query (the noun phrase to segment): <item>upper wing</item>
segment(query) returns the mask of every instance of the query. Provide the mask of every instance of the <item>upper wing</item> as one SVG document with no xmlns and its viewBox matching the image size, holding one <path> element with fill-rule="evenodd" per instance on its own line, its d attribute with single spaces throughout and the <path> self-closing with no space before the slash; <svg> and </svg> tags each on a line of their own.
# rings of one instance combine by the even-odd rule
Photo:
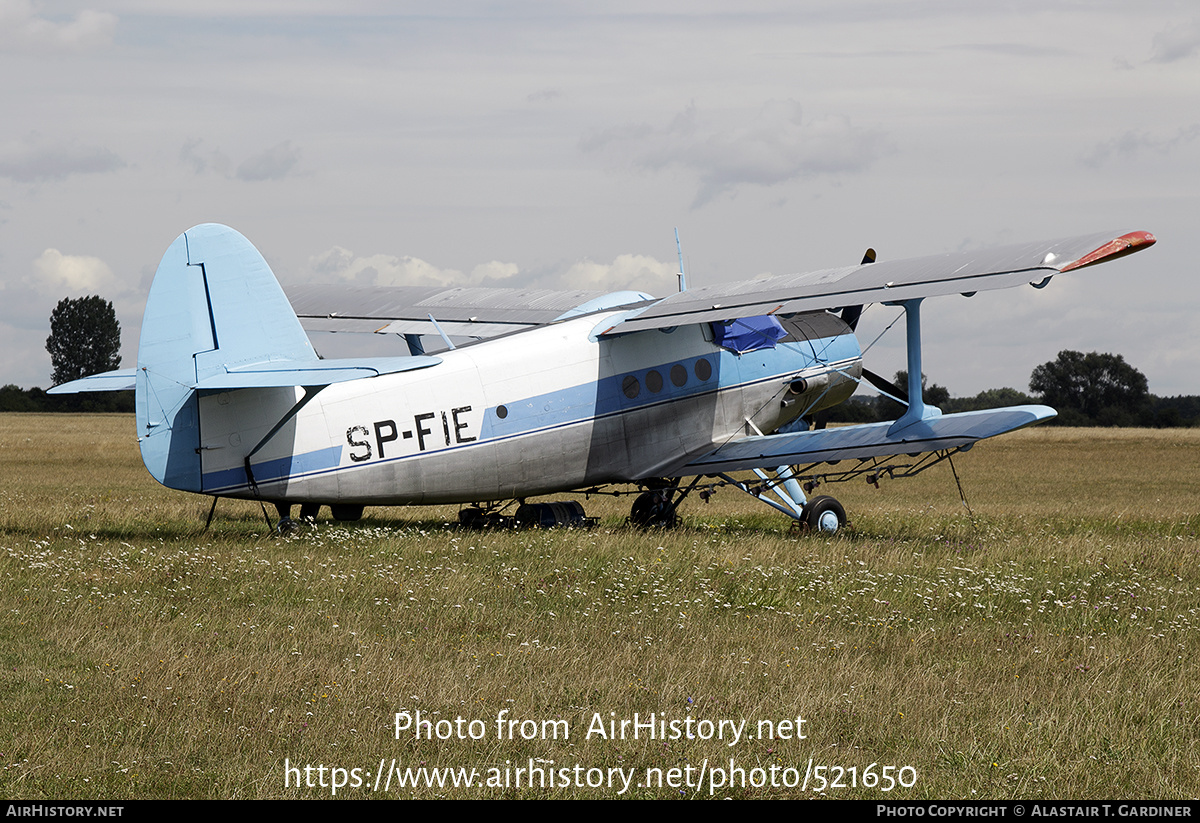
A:
<svg viewBox="0 0 1200 823">
<path fill-rule="evenodd" d="M 646 293 L 476 287 L 441 287 L 304 285 L 288 288 L 288 297 L 305 330 L 335 332 L 380 332 L 431 335 L 442 331 L 451 336 L 488 338 L 595 311 L 629 307 L 633 312 L 604 333 L 612 334 L 766 314 L 785 315 L 844 306 L 1010 287 L 1028 282 L 1038 284 L 1055 274 L 1113 259 L 1153 245 L 1155 238 L 1147 232 L 1117 233 L 1109 232 L 1058 240 L 868 264 L 690 289 L 656 301 Z"/>
<path fill-rule="evenodd" d="M 842 306 L 897 302 L 922 297 L 1005 288 L 1028 283 L 1040 286 L 1051 276 L 1120 257 L 1154 245 L 1155 237 L 1147 232 L 1134 232 L 1117 236 L 1115 231 L 1090 235 L 989 249 L 875 263 L 696 288 L 669 296 L 607 329 L 604 335 L 769 314 L 787 315 Z"/>
<path fill-rule="evenodd" d="M 642 303 L 654 299 L 642 292 L 618 292 L 610 295 L 601 291 L 471 287 L 417 287 L 395 286 L 363 287 L 327 285 L 307 285 L 288 288 L 288 298 L 306 330 L 336 332 L 382 332 L 402 334 L 438 334 L 439 329 L 452 336 L 488 338 L 592 311 Z"/>
</svg>

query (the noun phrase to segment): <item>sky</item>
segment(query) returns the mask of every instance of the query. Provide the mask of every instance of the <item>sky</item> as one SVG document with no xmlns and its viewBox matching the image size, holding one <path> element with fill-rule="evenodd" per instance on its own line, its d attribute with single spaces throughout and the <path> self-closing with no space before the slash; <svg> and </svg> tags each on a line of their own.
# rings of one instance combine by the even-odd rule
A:
<svg viewBox="0 0 1200 823">
<path fill-rule="evenodd" d="M 923 308 L 925 373 L 959 397 L 1006 385 L 1027 391 L 1030 372 L 1065 349 L 1118 353 L 1147 376 L 1156 395 L 1200 394 L 1200 287 L 1187 243 L 1200 217 L 1200 7 L 1183 0 L 1012 0 L 983 4 L 944 0 L 687 0 L 395 2 L 364 0 L 118 0 L 109 3 L 0 1 L 0 385 L 50 386 L 49 315 L 60 298 L 98 294 L 114 303 L 122 326 L 124 366 L 134 366 L 144 300 L 159 259 L 176 236 L 196 223 L 221 222 L 238 229 L 260 249 L 282 283 L 469 284 L 674 292 L 678 227 L 689 284 L 702 285 L 858 263 L 868 245 L 884 260 L 1101 231 L 1152 231 L 1159 244 L 1127 259 L 1055 278 L 1049 286 L 930 299 Z M 858 326 L 868 368 L 887 376 L 904 367 L 903 330 L 898 309 L 874 306 Z"/>
</svg>

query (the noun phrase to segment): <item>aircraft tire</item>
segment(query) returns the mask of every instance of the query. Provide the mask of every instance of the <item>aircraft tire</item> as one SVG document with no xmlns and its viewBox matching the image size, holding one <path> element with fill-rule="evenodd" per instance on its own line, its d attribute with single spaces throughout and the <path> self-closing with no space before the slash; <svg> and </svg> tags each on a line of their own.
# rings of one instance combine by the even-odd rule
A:
<svg viewBox="0 0 1200 823">
<path fill-rule="evenodd" d="M 846 525 L 846 516 L 843 506 L 834 498 L 830 496 L 818 496 L 808 502 L 802 512 L 803 519 L 811 531 L 831 534 L 835 533 Z"/>
<path fill-rule="evenodd" d="M 628 521 L 639 528 L 673 528 L 679 522 L 673 510 L 662 493 L 658 491 L 648 491 L 639 495 L 634 501 Z"/>
</svg>

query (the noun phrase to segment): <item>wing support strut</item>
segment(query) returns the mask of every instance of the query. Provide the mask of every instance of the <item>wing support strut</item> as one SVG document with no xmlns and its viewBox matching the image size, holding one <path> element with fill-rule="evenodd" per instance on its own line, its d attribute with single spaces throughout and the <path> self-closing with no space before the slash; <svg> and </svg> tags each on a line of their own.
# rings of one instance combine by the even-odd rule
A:
<svg viewBox="0 0 1200 823">
<path fill-rule="evenodd" d="M 908 407 L 905 413 L 889 427 L 888 435 L 891 436 L 915 423 L 941 415 L 941 410 L 933 406 L 926 406 L 923 401 L 922 382 L 922 358 L 920 308 L 923 298 L 916 298 L 899 302 L 904 309 L 906 322 L 907 380 Z"/>
<path fill-rule="evenodd" d="M 428 313 L 428 318 L 449 349 L 452 350 L 456 348 L 448 336 L 434 317 L 432 313 Z"/>
<path fill-rule="evenodd" d="M 263 508 L 263 513 L 269 529 L 282 532 L 284 521 L 290 521 L 290 504 L 280 501 L 275 503 L 280 519 L 278 523 L 272 524 L 266 512 L 264 501 L 260 495 L 258 485 L 252 469 L 251 459 L 287 422 L 295 417 L 303 407 L 323 389 L 326 385 L 302 387 L 304 395 L 280 419 L 272 428 L 244 458 L 244 467 L 249 488 Z"/>
</svg>

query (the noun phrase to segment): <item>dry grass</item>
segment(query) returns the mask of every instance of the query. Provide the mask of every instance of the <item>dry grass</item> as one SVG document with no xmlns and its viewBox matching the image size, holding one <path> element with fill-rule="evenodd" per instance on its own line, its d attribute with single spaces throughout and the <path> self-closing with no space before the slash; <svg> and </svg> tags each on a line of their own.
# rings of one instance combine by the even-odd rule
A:
<svg viewBox="0 0 1200 823">
<path fill-rule="evenodd" d="M 1200 794 L 1200 702 L 1196 690 L 1200 628 L 1200 523 L 1195 512 L 1200 432 L 1030 430 L 986 444 L 954 461 L 974 514 L 967 515 L 948 468 L 874 489 L 860 482 L 822 488 L 845 502 L 855 529 L 835 539 L 790 536 L 783 518 L 724 489 L 707 505 L 690 503 L 681 530 L 643 534 L 622 527 L 628 499 L 588 501 L 602 527 L 588 531 L 465 533 L 448 528 L 453 509 L 379 510 L 352 528 L 327 523 L 290 539 L 268 538 L 257 506 L 222 501 L 212 531 L 200 534 L 207 501 L 159 488 L 141 468 L 129 418 L 0 415 L 0 588 L 5 608 L 0 624 L 0 793 L 9 798 L 325 797 L 331 789 L 286 786 L 284 763 L 376 771 L 384 765 L 497 769 L 500 786 L 389 789 L 387 797 L 607 797 L 614 788 L 503 786 L 517 766 L 638 770 L 627 797 L 709 796 L 709 788 L 641 787 L 647 769 L 743 767 L 747 777 L 804 775 L 810 762 L 857 769 L 912 766 L 917 778 L 911 788 L 826 787 L 826 797 L 959 798 L 1190 798 Z M 587 738 L 591 720 L 644 718 L 747 721 L 742 740 Z M 484 737 L 419 740 L 393 729 L 396 712 L 418 712 L 433 720 L 481 720 Z M 570 739 L 497 739 L 495 721 L 502 709 L 516 720 L 567 721 Z M 719 787 L 713 797 L 813 797 L 816 780 L 807 787 Z M 803 718 L 806 739 L 758 738 L 758 722 Z M 337 796 L 364 797 L 375 793 L 347 786 Z"/>
</svg>

